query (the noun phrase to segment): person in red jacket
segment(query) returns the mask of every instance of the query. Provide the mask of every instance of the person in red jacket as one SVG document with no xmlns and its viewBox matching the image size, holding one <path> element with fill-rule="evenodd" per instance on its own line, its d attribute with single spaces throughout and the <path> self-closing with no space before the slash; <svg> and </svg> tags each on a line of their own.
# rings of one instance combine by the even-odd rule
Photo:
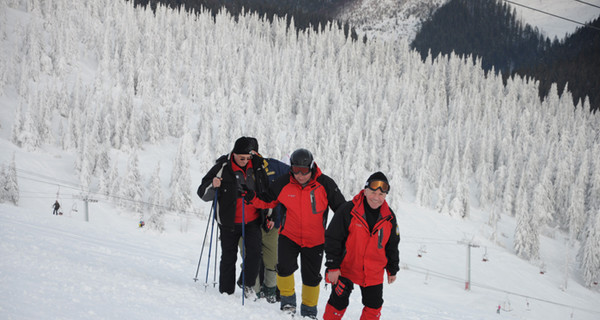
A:
<svg viewBox="0 0 600 320">
<path fill-rule="evenodd" d="M 314 161 L 312 153 L 305 149 L 298 149 L 290 155 L 290 174 L 279 178 L 269 187 L 269 192 L 257 198 L 250 192 L 247 200 L 257 207 L 262 208 L 268 208 L 280 204 L 285 207 L 286 212 L 281 221 L 278 244 L 277 285 L 281 295 L 280 307 L 285 313 L 296 314 L 296 299 L 294 273 L 298 268 L 298 255 L 301 261 L 302 293 L 301 316 L 316 319 L 319 294 L 319 284 L 322 278 L 320 272 L 322 264 L 325 238 L 325 229 L 329 208 L 335 211 L 341 205 L 345 203 L 345 199 L 334 180 L 322 173 Z"/>
<path fill-rule="evenodd" d="M 335 213 L 325 233 L 326 273 L 326 281 L 332 284 L 332 290 L 323 316 L 324 320 L 342 319 L 349 302 L 349 298 L 355 284 L 361 288 L 363 306 L 361 320 L 379 319 L 383 302 L 383 288 L 384 274 L 387 270 L 387 279 L 389 284 L 393 283 L 399 270 L 399 255 L 398 246 L 400 239 L 396 218 L 385 199 L 390 189 L 386 176 L 380 172 L 376 172 L 369 177 L 364 188 L 350 201 L 341 206 Z"/>
</svg>

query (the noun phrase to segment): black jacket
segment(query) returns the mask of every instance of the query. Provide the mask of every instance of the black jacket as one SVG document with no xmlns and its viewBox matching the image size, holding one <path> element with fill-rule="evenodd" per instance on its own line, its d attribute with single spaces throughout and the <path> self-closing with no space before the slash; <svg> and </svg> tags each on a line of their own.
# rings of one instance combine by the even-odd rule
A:
<svg viewBox="0 0 600 320">
<path fill-rule="evenodd" d="M 198 196 L 203 200 L 207 202 L 215 200 L 215 194 L 217 199 L 217 205 L 215 209 L 215 215 L 219 224 L 225 227 L 234 227 L 234 223 L 237 199 L 242 196 L 244 187 L 254 191 L 258 193 L 267 188 L 268 184 L 268 180 L 262 164 L 262 157 L 256 157 L 252 159 L 252 168 L 247 169 L 245 181 L 243 176 L 234 173 L 231 167 L 232 155 L 230 152 L 228 155 L 224 155 L 217 159 L 215 164 L 203 178 L 197 192 Z M 222 177 L 221 185 L 218 189 L 212 188 L 212 182 L 214 177 Z"/>
</svg>

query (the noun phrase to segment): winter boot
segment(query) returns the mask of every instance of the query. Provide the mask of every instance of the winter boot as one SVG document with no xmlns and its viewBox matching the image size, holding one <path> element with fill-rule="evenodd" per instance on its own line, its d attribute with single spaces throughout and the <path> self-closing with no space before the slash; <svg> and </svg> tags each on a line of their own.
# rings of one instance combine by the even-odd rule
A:
<svg viewBox="0 0 600 320">
<path fill-rule="evenodd" d="M 365 306 L 363 308 L 360 320 L 376 320 L 380 319 L 381 313 L 381 307 L 377 309 L 370 308 Z"/>
<path fill-rule="evenodd" d="M 334 307 L 328 303 L 326 306 L 325 311 L 323 315 L 323 319 L 326 320 L 338 320 L 342 319 L 343 316 L 346 310 L 347 309 L 339 310 L 338 310 Z"/>
<path fill-rule="evenodd" d="M 317 319 L 317 306 L 308 306 L 304 304 L 301 304 L 301 308 L 300 313 L 303 317 L 311 319 Z"/>
<path fill-rule="evenodd" d="M 283 313 L 294 315 L 296 312 L 296 297 L 295 293 L 291 296 L 281 296 L 281 300 L 280 309 L 285 312 Z"/>
<path fill-rule="evenodd" d="M 303 284 L 302 289 L 302 296 L 301 315 L 309 318 L 316 319 L 317 315 L 317 307 L 320 289 L 319 285 L 315 286 L 310 286 Z"/>
<path fill-rule="evenodd" d="M 253 288 L 254 287 L 248 286 L 244 286 L 244 295 L 246 299 L 256 300 L 257 297 Z"/>
<path fill-rule="evenodd" d="M 272 303 L 271 304 L 276 302 L 276 287 L 270 287 L 262 286 L 261 291 L 261 297 L 264 297 L 267 301 L 268 303 Z"/>
</svg>

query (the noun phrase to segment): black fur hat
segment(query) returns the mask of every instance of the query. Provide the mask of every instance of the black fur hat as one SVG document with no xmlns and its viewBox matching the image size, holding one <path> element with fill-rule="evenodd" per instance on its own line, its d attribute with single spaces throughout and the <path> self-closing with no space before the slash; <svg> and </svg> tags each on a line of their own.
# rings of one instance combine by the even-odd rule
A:
<svg viewBox="0 0 600 320">
<path fill-rule="evenodd" d="M 258 148 L 258 144 L 256 140 L 256 139 L 248 137 L 242 137 L 238 138 L 235 143 L 232 152 L 236 154 L 250 154 L 250 151 L 255 150 L 256 152 Z"/>
</svg>

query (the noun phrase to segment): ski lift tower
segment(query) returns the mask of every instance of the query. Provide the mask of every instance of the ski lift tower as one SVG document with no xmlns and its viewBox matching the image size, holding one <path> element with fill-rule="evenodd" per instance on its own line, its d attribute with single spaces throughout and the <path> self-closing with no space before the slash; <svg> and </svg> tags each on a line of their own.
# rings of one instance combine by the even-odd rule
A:
<svg viewBox="0 0 600 320">
<path fill-rule="evenodd" d="M 84 209 L 84 213 L 85 221 L 88 222 L 89 222 L 89 207 L 88 203 L 91 202 L 95 203 L 99 201 L 97 199 L 89 198 L 89 194 L 83 194 L 78 197 L 85 203 Z"/>
<path fill-rule="evenodd" d="M 475 248 L 479 247 L 479 245 L 474 243 L 471 241 L 461 240 L 463 241 L 459 241 L 459 244 L 462 244 L 466 246 L 467 250 L 467 256 L 466 254 L 467 261 L 466 268 L 467 266 L 466 273 L 465 290 L 470 291 L 471 275 L 471 247 Z"/>
</svg>

